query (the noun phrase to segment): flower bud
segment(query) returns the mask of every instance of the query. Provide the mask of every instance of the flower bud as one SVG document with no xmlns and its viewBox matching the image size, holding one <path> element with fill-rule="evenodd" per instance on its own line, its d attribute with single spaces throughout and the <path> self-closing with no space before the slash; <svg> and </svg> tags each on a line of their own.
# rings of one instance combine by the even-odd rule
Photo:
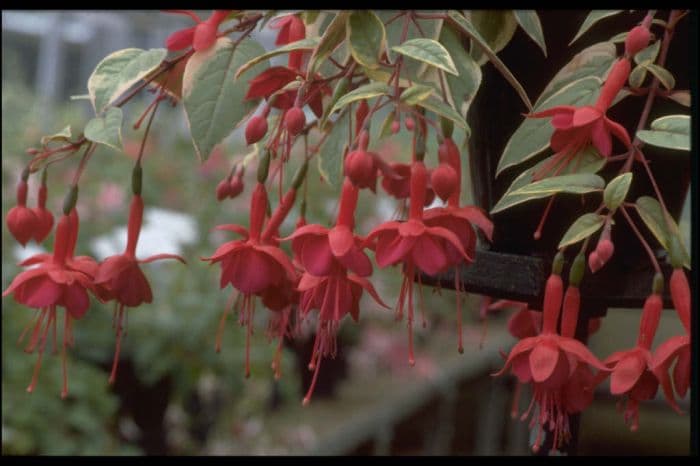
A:
<svg viewBox="0 0 700 466">
<path fill-rule="evenodd" d="M 300 107 L 295 106 L 291 108 L 286 112 L 284 120 L 285 127 L 291 136 L 296 136 L 302 131 L 306 121 L 305 115 L 303 111 Z"/>
<path fill-rule="evenodd" d="M 629 31 L 625 40 L 625 55 L 632 57 L 648 46 L 651 34 L 648 28 L 642 25 L 635 27 Z"/>
<path fill-rule="evenodd" d="M 601 268 L 611 258 L 614 252 L 614 245 L 611 240 L 607 238 L 603 238 L 603 239 L 599 241 L 595 250 L 601 263 Z"/>
<path fill-rule="evenodd" d="M 435 169 L 434 169 L 431 175 L 431 185 L 438 197 L 445 201 L 452 195 L 457 186 L 458 180 L 458 176 L 454 168 L 446 163 L 442 163 Z"/>
<path fill-rule="evenodd" d="M 229 184 L 229 188 L 228 197 L 232 199 L 238 196 L 244 189 L 244 185 L 241 173 L 236 175 L 236 176 L 232 177 Z"/>
<path fill-rule="evenodd" d="M 257 115 L 251 118 L 248 123 L 246 127 L 245 132 L 246 143 L 249 145 L 253 144 L 261 140 L 265 135 L 267 133 L 268 127 L 267 119 L 261 116 Z"/>
<path fill-rule="evenodd" d="M 588 264 L 590 269 L 592 273 L 596 273 L 604 264 L 601 260 L 596 250 L 594 250 L 589 254 L 588 259 Z"/>
<path fill-rule="evenodd" d="M 216 190 L 216 197 L 218 201 L 221 201 L 229 196 L 230 188 L 230 184 L 228 179 L 224 179 L 217 185 Z"/>
<path fill-rule="evenodd" d="M 349 153 L 346 157 L 344 165 L 345 175 L 351 180 L 353 184 L 359 188 L 374 188 L 376 183 L 377 169 L 373 156 L 370 153 L 363 150 L 356 150 Z"/>
<path fill-rule="evenodd" d="M 32 210 L 37 218 L 37 223 L 33 238 L 37 243 L 41 243 L 51 232 L 54 222 L 53 214 L 45 207 L 47 198 L 47 187 L 45 183 L 40 186 L 38 197 L 38 206 Z"/>
<path fill-rule="evenodd" d="M 408 131 L 413 131 L 415 127 L 415 122 L 412 117 L 407 117 L 404 122 L 405 126 Z"/>
<path fill-rule="evenodd" d="M 400 123 L 398 120 L 394 120 L 391 125 L 391 130 L 392 134 L 396 134 L 399 132 L 400 128 Z"/>
<path fill-rule="evenodd" d="M 672 273 L 669 284 L 670 292 L 673 304 L 683 325 L 688 333 L 690 333 L 690 289 L 686 274 L 682 268 L 675 268 Z"/>
</svg>

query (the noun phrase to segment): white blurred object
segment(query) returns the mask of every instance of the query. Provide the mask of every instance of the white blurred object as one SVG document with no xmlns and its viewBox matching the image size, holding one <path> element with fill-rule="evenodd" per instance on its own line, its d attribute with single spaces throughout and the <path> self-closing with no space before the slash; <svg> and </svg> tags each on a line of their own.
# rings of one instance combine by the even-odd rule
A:
<svg viewBox="0 0 700 466">
<path fill-rule="evenodd" d="M 13 247 L 13 256 L 18 263 L 23 261 L 34 255 L 48 252 L 45 248 L 32 242 L 27 244 L 25 248 L 17 244 Z"/>
<path fill-rule="evenodd" d="M 194 219 L 191 215 L 159 208 L 148 208 L 145 213 L 145 220 L 140 234 L 136 252 L 137 258 L 144 258 L 161 253 L 180 254 L 184 245 L 194 243 L 199 239 Z M 109 256 L 123 252 L 126 245 L 127 227 L 120 227 L 107 234 L 94 239 L 91 243 L 91 247 L 97 259 L 102 260 Z"/>
</svg>

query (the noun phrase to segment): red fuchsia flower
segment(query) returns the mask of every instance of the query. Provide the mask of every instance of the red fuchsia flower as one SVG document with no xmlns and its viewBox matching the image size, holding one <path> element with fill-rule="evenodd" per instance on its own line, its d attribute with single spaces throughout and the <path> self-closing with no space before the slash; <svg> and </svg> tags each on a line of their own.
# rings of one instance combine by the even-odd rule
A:
<svg viewBox="0 0 700 466">
<path fill-rule="evenodd" d="M 37 225 L 34 235 L 34 239 L 37 243 L 41 243 L 49 235 L 52 230 L 54 222 L 53 214 L 46 208 L 46 204 L 48 192 L 46 182 L 46 170 L 43 171 L 42 178 L 42 182 L 38 194 L 37 208 L 32 209 L 37 218 Z"/>
<path fill-rule="evenodd" d="M 40 226 L 41 220 L 37 218 L 36 213 L 31 209 L 26 207 L 26 203 L 28 187 L 27 180 L 28 174 L 24 175 L 17 187 L 16 193 L 17 205 L 12 208 L 8 213 L 6 219 L 8 228 L 13 236 L 22 246 L 26 246 L 27 242 L 34 237 L 35 233 Z"/>
<path fill-rule="evenodd" d="M 513 347 L 502 369 L 494 375 L 498 377 L 510 369 L 521 384 L 532 383 L 533 395 L 530 406 L 520 419 L 526 419 L 530 414 L 534 405 L 538 406 L 538 414 L 532 417 L 530 427 L 539 424 L 537 437 L 532 450 L 537 451 L 541 445 L 543 429 L 546 428 L 554 433 L 554 445 L 557 447 L 568 439 L 569 434 L 568 415 L 578 410 L 589 402 L 593 387 L 592 374 L 586 365 L 602 370 L 607 369 L 582 343 L 574 339 L 572 334 L 560 335 L 556 331 L 563 298 L 563 285 L 560 275 L 563 258 L 560 254 L 555 259 L 552 273 L 546 282 L 543 311 L 543 324 L 541 333 L 537 336 L 524 338 Z M 562 324 L 563 329 L 575 328 L 577 323 L 569 321 L 577 318 L 578 312 L 566 312 Z"/>
<path fill-rule="evenodd" d="M 635 27 L 629 31 L 625 39 L 625 56 L 632 57 L 645 48 L 646 48 L 651 38 L 651 34 L 649 28 L 651 25 L 653 19 L 653 15 L 647 13 L 641 25 Z"/>
<path fill-rule="evenodd" d="M 652 358 L 650 350 L 658 325 L 663 304 L 660 294 L 654 292 L 646 299 L 641 317 L 640 330 L 636 346 L 629 350 L 615 352 L 603 362 L 610 368 L 610 372 L 601 372 L 596 379 L 598 384 L 610 374 L 610 394 L 623 397 L 617 406 L 622 410 L 622 402 L 626 398 L 626 405 L 624 411 L 624 419 L 632 431 L 637 431 L 639 424 L 639 403 L 654 398 L 660 384 L 652 370 Z"/>
<path fill-rule="evenodd" d="M 125 307 L 136 307 L 144 303 L 152 303 L 152 291 L 147 278 L 141 270 L 139 264 L 148 263 L 163 259 L 176 259 L 185 264 L 184 259 L 178 255 L 172 254 L 159 254 L 143 259 L 136 259 L 136 249 L 141 228 L 144 208 L 143 200 L 139 194 L 134 194 L 131 202 L 128 225 L 127 242 L 124 253 L 108 257 L 100 264 L 94 279 L 95 285 L 103 285 L 109 292 L 116 303 L 115 307 L 116 327 L 116 347 L 109 382 L 114 384 L 118 365 L 122 332 L 122 324 L 125 312 Z"/>
<path fill-rule="evenodd" d="M 452 245 L 462 257 L 469 261 L 473 260 L 473 256 L 464 249 L 460 240 L 452 231 L 440 226 L 428 226 L 423 221 L 423 208 L 428 180 L 428 173 L 422 161 L 413 161 L 410 179 L 410 211 L 409 218 L 406 222 L 390 221 L 379 225 L 367 237 L 366 244 L 373 244 L 376 238 L 375 254 L 377 265 L 382 268 L 401 263 L 404 277 L 397 306 L 397 317 L 402 318 L 405 299 L 408 295 L 409 364 L 414 365 L 412 328 L 413 322 L 413 283 L 421 271 L 429 275 L 435 275 L 445 270 L 450 264 L 447 246 Z"/>
<path fill-rule="evenodd" d="M 246 126 L 245 132 L 246 144 L 250 145 L 259 141 L 264 137 L 268 130 L 267 118 L 270 111 L 270 105 L 264 105 L 261 115 L 256 115 L 251 118 Z"/>
<path fill-rule="evenodd" d="M 678 413 L 682 412 L 675 400 L 673 388 L 680 398 L 684 398 L 690 385 L 691 366 L 690 331 L 690 289 L 685 272 L 680 267 L 674 269 L 670 281 L 670 290 L 674 306 L 685 329 L 686 335 L 672 337 L 657 347 L 652 359 L 652 370 L 658 379 L 668 402 Z M 671 365 L 676 361 L 673 371 L 673 387 L 669 374 Z"/>
<path fill-rule="evenodd" d="M 627 58 L 622 58 L 615 62 L 596 102 L 593 106 L 578 107 L 565 105 L 555 107 L 528 115 L 529 118 L 539 118 L 552 117 L 551 122 L 555 130 L 550 139 L 550 146 L 556 152 L 549 163 L 545 164 L 534 176 L 538 180 L 550 173 L 558 174 L 578 153 L 592 143 L 603 157 L 609 157 L 612 152 L 612 134 L 627 147 L 631 148 L 631 141 L 626 129 L 618 123 L 606 117 L 605 113 L 626 82 L 631 70 L 631 64 Z"/>
<path fill-rule="evenodd" d="M 167 12 L 189 16 L 198 24 L 189 28 L 179 30 L 171 34 L 166 40 L 166 47 L 172 51 L 182 50 L 191 46 L 197 51 L 202 51 L 208 49 L 216 42 L 218 27 L 226 18 L 230 14 L 232 10 L 215 10 L 207 20 L 203 21 L 199 18 L 197 14 L 190 10 L 164 10 Z"/>
<path fill-rule="evenodd" d="M 301 265 L 303 269 L 315 276 L 319 277 L 328 275 L 334 267 L 340 265 L 350 270 L 362 278 L 372 274 L 372 264 L 363 250 L 364 239 L 354 234 L 354 212 L 356 208 L 358 197 L 358 190 L 346 176 L 343 186 L 340 201 L 338 218 L 334 227 L 330 229 L 315 224 L 302 226 L 284 240 L 292 240 L 292 247 L 296 259 Z"/>
<path fill-rule="evenodd" d="M 3 297 L 11 294 L 18 303 L 40 310 L 33 328 L 29 344 L 24 351 L 32 353 L 38 346 L 39 350 L 32 380 L 26 391 L 31 392 L 35 389 L 44 350 L 48 341 L 49 328 L 53 328 L 53 344 L 56 348 L 56 308 L 60 306 L 65 308 L 64 333 L 62 349 L 63 384 L 61 395 L 64 399 L 68 394 L 66 366 L 66 346 L 72 343 L 71 324 L 73 319 L 82 319 L 89 307 L 88 290 L 93 290 L 91 277 L 85 273 L 70 267 L 67 263 L 67 258 L 72 245 L 71 220 L 68 215 L 63 215 L 58 223 L 53 253 L 49 260 L 42 253 L 41 257 L 33 257 L 24 263 L 38 264 L 38 266 L 22 272 L 14 278 L 9 287 L 3 293 Z M 21 341 L 28 327 L 20 338 Z"/>
<path fill-rule="evenodd" d="M 439 156 L 441 164 L 454 172 L 454 187 L 446 198 L 448 203 L 447 207 L 438 207 L 429 209 L 423 212 L 424 224 L 430 227 L 441 227 L 453 233 L 459 240 L 463 249 L 469 257 L 466 261 L 461 252 L 449 243 L 444 246 L 448 261 L 446 268 L 457 267 L 464 262 L 469 265 L 473 260 L 476 246 L 476 234 L 474 230 L 474 225 L 482 230 L 490 242 L 492 239 L 493 225 L 481 208 L 473 206 L 460 207 L 459 203 L 461 191 L 461 164 L 459 150 L 450 137 L 446 137 L 439 148 Z M 461 275 L 456 268 L 454 273 L 457 304 L 456 308 L 458 325 L 458 352 L 463 352 L 462 332 L 461 295 L 463 289 L 461 281 Z M 440 167 L 432 173 L 431 179 L 435 181 L 435 175 Z M 433 185 L 434 189 L 440 189 Z"/>
<path fill-rule="evenodd" d="M 281 17 L 270 24 L 270 28 L 279 29 L 275 44 L 278 46 L 284 45 L 304 39 L 306 36 L 306 31 L 304 23 L 295 13 Z M 298 50 L 290 52 L 288 60 L 288 68 L 295 70 L 300 70 L 302 65 L 304 51 Z"/>
<path fill-rule="evenodd" d="M 335 263 L 327 274 L 321 277 L 305 272 L 301 278 L 298 287 L 300 295 L 299 307 L 302 317 L 308 316 L 309 312 L 314 309 L 319 310 L 315 342 L 309 368 L 314 371 L 312 382 L 302 404 L 308 404 L 313 393 L 321 363 L 321 357 L 336 357 L 336 337 L 340 321 L 346 314 L 350 314 L 356 323 L 359 318 L 359 303 L 363 290 L 367 291 L 379 305 L 389 308 L 383 302 L 370 282 L 366 279 L 347 272 L 346 268 L 340 264 Z"/>
<path fill-rule="evenodd" d="M 263 183 L 258 182 L 253 192 L 250 211 L 250 231 L 238 225 L 220 225 L 216 229 L 232 231 L 241 235 L 244 239 L 231 241 L 220 246 L 211 257 L 202 259 L 213 263 L 221 262 L 221 271 L 220 288 L 230 284 L 244 296 L 240 316 L 240 323 L 247 326 L 246 350 L 246 378 L 250 373 L 249 355 L 254 309 L 254 297 L 271 288 L 283 288 L 286 282 L 296 282 L 296 273 L 289 259 L 279 248 L 265 244 L 261 241 L 262 230 L 267 206 L 267 194 Z"/>
</svg>

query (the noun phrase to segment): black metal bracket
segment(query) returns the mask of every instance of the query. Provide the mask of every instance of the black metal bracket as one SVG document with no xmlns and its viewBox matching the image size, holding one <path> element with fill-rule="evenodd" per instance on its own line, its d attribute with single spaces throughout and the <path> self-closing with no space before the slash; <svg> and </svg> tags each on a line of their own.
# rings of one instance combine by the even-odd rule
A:
<svg viewBox="0 0 700 466">
<path fill-rule="evenodd" d="M 459 271 L 462 284 L 466 291 L 491 296 L 495 298 L 527 302 L 532 310 L 542 309 L 544 289 L 551 265 L 540 257 L 509 254 L 484 250 L 477 250 L 474 262 L 469 265 L 462 265 Z M 650 293 L 654 272 L 653 268 L 644 268 L 632 270 L 619 270 L 612 262 L 595 274 L 586 273 L 581 285 L 582 314 L 585 308 L 587 318 L 604 316 L 608 307 L 641 308 Z M 433 277 L 421 275 L 421 283 L 454 290 L 454 269 Z M 666 289 L 663 295 L 664 306 L 672 309 L 672 301 Z M 667 280 L 673 270 L 665 263 L 661 268 Z M 569 268 L 565 266 L 564 273 Z"/>
</svg>

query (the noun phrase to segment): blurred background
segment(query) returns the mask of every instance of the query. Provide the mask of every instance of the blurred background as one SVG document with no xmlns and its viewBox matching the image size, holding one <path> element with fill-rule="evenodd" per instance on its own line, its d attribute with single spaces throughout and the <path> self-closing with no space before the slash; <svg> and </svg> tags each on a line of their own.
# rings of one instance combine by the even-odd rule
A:
<svg viewBox="0 0 700 466">
<path fill-rule="evenodd" d="M 266 310 L 258 310 L 252 345 L 253 370 L 249 380 L 243 374 L 245 331 L 229 318 L 221 354 L 214 351 L 215 332 L 231 289 L 218 288 L 219 270 L 199 260 L 231 237 L 211 229 L 221 223 L 247 223 L 247 205 L 254 168 L 246 173 L 246 191 L 236 199 L 217 203 L 214 191 L 217 183 L 249 152 L 239 130 L 226 139 L 204 165 L 195 156 L 182 107 L 162 105 L 147 144 L 144 166 L 145 221 L 137 255 L 180 253 L 189 263 L 157 262 L 143 267 L 153 287 L 154 303 L 130 310 L 116 385 L 107 385 L 114 347 L 111 306 L 92 301 L 89 313 L 74 325 L 75 346 L 69 353 L 69 398 L 60 399 L 60 357 L 46 355 L 35 393 L 26 392 L 37 356 L 26 354 L 16 340 L 35 315 L 9 297 L 2 299 L 2 454 L 91 455 L 370 454 L 429 454 L 502 455 L 529 454 L 527 424 L 510 418 L 514 380 L 489 376 L 503 364 L 498 349 L 508 350 L 515 341 L 504 328 L 510 312 L 490 313 L 486 327 L 479 317 L 480 296 L 471 295 L 466 298 L 465 354 L 457 353 L 454 292 L 424 289 L 427 328 L 416 325 L 417 365 L 407 366 L 406 322 L 395 322 L 394 313 L 363 297 L 359 325 L 346 318 L 341 325 L 338 357 L 323 362 L 317 388 L 309 407 L 300 406 L 311 376 L 306 367 L 313 347 L 313 325 L 309 325 L 299 340 L 285 344 L 281 380 L 275 381 L 270 365 L 276 344 L 265 337 Z M 15 203 L 15 187 L 28 156 L 23 151 L 70 124 L 76 134 L 93 114 L 88 102 L 70 97 L 87 93 L 86 81 L 97 63 L 107 54 L 126 47 L 161 48 L 170 32 L 190 25 L 189 19 L 155 11 L 45 12 L 2 11 L 2 218 Z M 79 207 L 81 226 L 77 252 L 100 260 L 121 250 L 125 241 L 130 175 L 142 133 L 130 129 L 152 96 L 148 92 L 125 107 L 124 154 L 100 146 L 81 181 Z M 690 417 L 674 414 L 660 395 L 640 408 L 640 431 L 630 433 L 607 390 L 607 383 L 600 386 L 594 404 L 583 414 L 578 454 L 688 454 Z M 599 332 L 591 337 L 590 347 L 601 359 L 616 350 L 634 345 L 639 312 L 610 309 Z M 308 222 L 328 225 L 334 216 L 337 190 L 321 182 L 314 167 L 309 178 Z M 379 189 L 376 196 L 362 191 L 357 226 L 362 235 L 394 213 L 398 206 Z M 17 262 L 48 247 L 53 240 L 21 248 L 2 225 L 2 290 L 20 270 Z M 54 165 L 49 174 L 49 208 L 57 215 L 77 161 Z M 372 280 L 385 303 L 395 304 L 401 277 L 398 269 L 376 270 Z M 373 144 L 388 159 L 407 160 L 409 141 L 404 132 Z M 664 314 L 656 343 L 683 331 L 673 311 Z M 275 32 L 267 29 L 252 36 L 271 49 Z M 689 208 L 686 204 L 680 226 L 689 245 Z M 36 204 L 37 177 L 31 177 L 29 207 Z M 281 230 L 288 235 L 297 218 L 293 217 Z M 522 393 L 521 413 L 530 395 Z M 688 396 L 681 406 L 689 410 Z"/>
</svg>

